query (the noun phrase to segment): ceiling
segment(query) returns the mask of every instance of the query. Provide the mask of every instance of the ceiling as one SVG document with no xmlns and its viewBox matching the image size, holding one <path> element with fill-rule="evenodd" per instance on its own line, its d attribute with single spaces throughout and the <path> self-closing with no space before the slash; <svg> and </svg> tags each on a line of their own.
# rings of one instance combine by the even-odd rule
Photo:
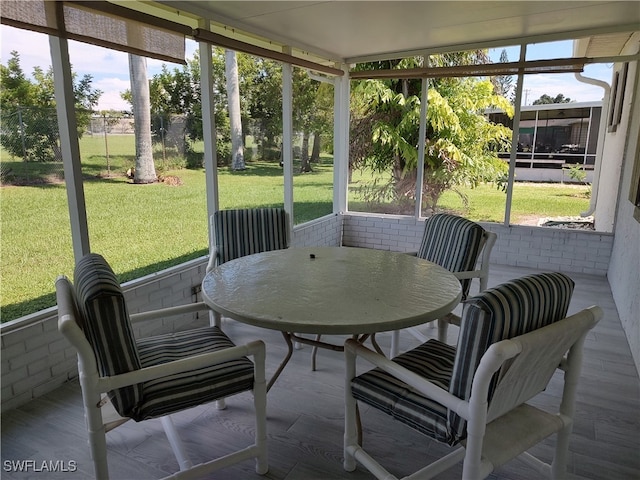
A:
<svg viewBox="0 0 640 480">
<path fill-rule="evenodd" d="M 164 10 L 163 16 L 196 26 L 198 18 L 211 20 L 219 33 L 270 48 L 292 47 L 294 54 L 308 54 L 318 59 L 351 63 L 368 60 L 395 58 L 406 54 L 449 51 L 480 47 L 486 48 L 564 39 L 573 39 L 607 33 L 607 42 L 592 42 L 600 57 L 620 54 L 620 47 L 630 38 L 627 32 L 640 31 L 640 2 L 636 1 L 344 1 L 223 1 L 187 0 L 146 2 L 147 6 L 161 4 Z M 588 44 L 584 55 L 589 56 Z"/>
</svg>

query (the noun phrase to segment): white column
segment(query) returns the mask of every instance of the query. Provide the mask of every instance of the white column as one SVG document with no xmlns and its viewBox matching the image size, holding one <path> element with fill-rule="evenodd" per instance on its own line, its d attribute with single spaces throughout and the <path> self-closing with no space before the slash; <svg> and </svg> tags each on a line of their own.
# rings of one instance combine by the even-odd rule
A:
<svg viewBox="0 0 640 480">
<path fill-rule="evenodd" d="M 203 128 L 204 152 L 204 161 L 206 185 L 207 213 L 210 216 L 219 209 L 219 198 L 217 166 L 216 132 L 213 93 L 213 81 L 212 48 L 210 44 L 201 41 L 199 45 L 201 88 L 202 116 Z M 213 232 L 209 232 L 210 239 Z M 207 29 L 208 25 L 203 27 Z"/>
<path fill-rule="evenodd" d="M 517 154 L 517 147 L 519 132 L 519 127 L 523 86 L 524 75 L 522 70 L 520 70 L 518 76 L 515 95 L 515 107 L 512 136 L 512 147 L 511 147 L 506 198 L 504 223 L 507 227 L 510 223 L 510 219 L 513 190 L 513 186 L 515 178 L 515 174 Z M 524 62 L 526 58 L 526 45 L 521 45 L 520 58 L 520 62 Z"/>
<path fill-rule="evenodd" d="M 350 110 L 350 91 L 349 70 L 348 65 L 342 65 L 342 69 L 345 74 L 341 77 L 337 77 L 334 83 L 334 148 L 333 211 L 335 213 L 346 212 L 348 207 L 347 201 L 348 197 L 349 161 L 349 132 Z"/>
<path fill-rule="evenodd" d="M 423 193 L 422 188 L 424 176 L 425 141 L 426 133 L 427 114 L 428 102 L 428 90 L 429 78 L 422 78 L 421 91 L 421 98 L 420 115 L 418 147 L 417 172 L 415 198 L 416 198 L 415 211 L 416 218 L 420 218 L 421 214 L 422 195 Z M 426 56 L 424 61 L 425 63 L 425 67 L 428 67 L 428 56 Z"/>
<path fill-rule="evenodd" d="M 292 123 L 293 97 L 293 68 L 291 64 L 287 63 L 282 63 L 282 115 L 283 133 L 282 156 L 284 175 L 284 208 L 289 214 L 289 232 L 291 232 L 293 227 L 293 217 L 294 213 L 293 200 L 293 127 Z M 291 54 L 291 49 L 285 46 L 284 53 Z"/>
<path fill-rule="evenodd" d="M 56 108 L 62 156 L 72 237 L 72 242 L 75 261 L 77 262 L 86 254 L 90 252 L 90 248 L 84 191 L 83 187 L 80 151 L 79 147 L 73 88 L 73 82 L 68 50 L 68 42 L 64 38 L 49 36 L 49 40 L 54 78 L 54 88 L 56 100 Z"/>
</svg>

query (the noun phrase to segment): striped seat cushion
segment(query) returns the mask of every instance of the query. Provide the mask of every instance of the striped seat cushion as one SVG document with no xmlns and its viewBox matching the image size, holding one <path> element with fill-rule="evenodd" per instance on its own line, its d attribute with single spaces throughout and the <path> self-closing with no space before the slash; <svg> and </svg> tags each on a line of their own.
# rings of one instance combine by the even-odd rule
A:
<svg viewBox="0 0 640 480">
<path fill-rule="evenodd" d="M 447 423 L 447 409 L 440 404 L 423 396 L 414 390 L 410 389 L 406 384 L 380 369 L 377 368 L 355 378 L 352 382 L 352 391 L 354 398 L 381 410 L 396 419 L 429 436 L 445 443 L 450 443 L 450 435 Z M 429 340 L 421 346 L 395 357 L 394 361 L 448 391 L 455 355 L 455 348 L 435 340 Z"/>
<path fill-rule="evenodd" d="M 284 208 L 258 208 L 253 209 L 221 210 L 214 213 L 212 221 L 215 233 L 214 241 L 216 246 L 219 264 L 251 254 L 280 249 L 288 248 L 286 215 Z"/>
<path fill-rule="evenodd" d="M 74 280 L 79 308 L 83 318 L 80 324 L 95 353 L 98 369 L 101 376 L 110 376 L 137 370 L 141 366 L 131 326 L 128 312 L 120 285 L 112 269 L 103 257 L 97 254 L 87 254 L 76 264 Z M 120 416 L 129 417 L 142 397 L 142 386 L 134 385 L 117 389 L 107 393 Z"/>
<path fill-rule="evenodd" d="M 142 399 L 130 417 L 137 421 L 162 416 L 207 402 L 233 395 L 253 388 L 254 378 L 254 364 L 247 358 L 238 359 L 184 373 L 163 377 L 142 383 Z M 217 327 L 204 327 L 186 331 L 155 336 L 139 340 L 137 344 L 142 367 L 153 366 L 180 359 L 233 347 L 232 341 Z"/>
<path fill-rule="evenodd" d="M 482 242 L 484 231 L 483 227 L 476 223 L 462 217 L 448 214 L 437 214 L 426 219 L 422 241 L 417 253 L 418 257 L 431 261 L 452 272 L 459 272 L 473 270 L 476 264 Z M 467 297 L 472 279 L 465 279 L 461 281 L 463 300 Z"/>
<path fill-rule="evenodd" d="M 511 281 L 482 293 L 466 302 L 463 312 L 457 348 L 432 340 L 393 359 L 398 363 L 463 400 L 469 400 L 472 382 L 480 360 L 491 344 L 506 339 L 515 337 L 565 318 L 573 290 L 574 282 L 562 273 L 547 273 L 532 275 Z M 441 405 L 419 394 L 405 383 L 378 369 L 374 369 L 352 380 L 351 388 L 355 398 L 377 408 L 430 437 L 450 445 L 455 444 L 466 438 L 466 421 Z M 499 373 L 497 372 L 489 392 L 489 401 L 492 396 Z"/>
</svg>

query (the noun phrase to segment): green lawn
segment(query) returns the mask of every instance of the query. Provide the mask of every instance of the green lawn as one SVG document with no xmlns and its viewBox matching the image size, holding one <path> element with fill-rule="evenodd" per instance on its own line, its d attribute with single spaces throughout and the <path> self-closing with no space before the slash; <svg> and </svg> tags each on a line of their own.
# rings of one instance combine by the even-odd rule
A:
<svg viewBox="0 0 640 480">
<path fill-rule="evenodd" d="M 81 149 L 91 250 L 103 254 L 112 265 L 122 282 L 204 255 L 208 250 L 205 180 L 204 169 L 158 169 L 162 175 L 179 177 L 182 185 L 172 186 L 167 184 L 133 185 L 123 174 L 133 163 L 132 136 L 111 136 L 109 140 L 109 164 L 106 160 L 103 137 L 82 138 Z M 73 258 L 67 202 L 61 163 L 27 164 L 13 160 L 2 152 L 2 169 L 11 168 L 9 180 L 26 179 L 25 185 L 3 185 L 0 191 L 1 235 L 0 284 L 1 294 L 0 315 L 3 322 L 55 305 L 54 280 L 58 274 L 73 275 Z M 225 208 L 283 205 L 283 175 L 278 162 L 250 162 L 246 171 L 232 172 L 226 168 L 219 168 L 220 207 Z M 589 200 L 584 195 L 586 187 L 516 184 L 514 192 L 514 218 L 529 216 L 576 215 L 587 208 Z M 320 165 L 314 165 L 314 172 L 294 175 L 294 212 L 296 225 L 332 212 L 333 184 L 332 157 L 323 157 Z M 490 185 L 467 191 L 470 206 L 467 210 L 456 194 L 446 193 L 438 207 L 458 212 L 475 220 L 503 222 L 505 194 Z M 170 151 L 166 163 L 167 168 L 180 163 Z M 162 163 L 162 153 L 155 151 L 156 164 Z M 357 200 L 350 195 L 355 206 Z"/>
<path fill-rule="evenodd" d="M 178 177 L 182 185 L 174 186 L 163 183 L 147 185 L 134 185 L 123 175 L 133 164 L 133 136 L 109 136 L 109 164 L 106 159 L 103 137 L 86 137 L 81 140 L 84 182 L 91 250 L 103 254 L 112 265 L 122 282 L 204 255 L 208 250 L 208 234 L 204 169 L 200 168 L 164 170 L 161 166 L 163 155 L 158 149 L 154 154 L 159 174 Z M 9 180 L 23 185 L 4 185 L 1 190 L 1 261 L 0 276 L 1 296 L 0 315 L 4 322 L 55 304 L 54 281 L 58 274 L 73 275 L 73 258 L 67 202 L 62 165 L 58 163 L 32 164 L 14 161 L 2 151 L 2 167 L 11 170 Z M 220 207 L 225 208 L 273 206 L 283 205 L 283 171 L 277 162 L 251 162 L 246 170 L 235 172 L 219 167 Z M 311 174 L 297 174 L 293 181 L 296 194 L 295 223 L 301 223 L 332 212 L 332 158 L 324 156 Z M 166 165 L 172 166 L 179 162 L 170 151 Z"/>
</svg>

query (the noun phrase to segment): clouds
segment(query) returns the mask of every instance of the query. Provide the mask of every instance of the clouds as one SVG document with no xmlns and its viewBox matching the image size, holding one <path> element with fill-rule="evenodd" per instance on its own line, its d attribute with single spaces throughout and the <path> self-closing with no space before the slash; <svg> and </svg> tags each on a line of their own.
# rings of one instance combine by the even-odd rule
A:
<svg viewBox="0 0 640 480">
<path fill-rule="evenodd" d="M 93 86 L 103 92 L 100 98 L 97 109 L 100 110 L 106 110 L 129 111 L 131 107 L 128 102 L 127 102 L 122 99 L 120 94 L 130 88 L 129 78 L 125 79 L 114 77 L 106 77 L 93 82 Z"/>
<path fill-rule="evenodd" d="M 0 28 L 0 37 L 1 51 L 0 58 L 3 65 L 9 60 L 11 51 L 18 51 L 20 58 L 22 69 L 26 75 L 31 75 L 34 67 L 39 66 L 46 70 L 51 63 L 50 53 L 48 40 L 46 35 L 25 30 L 21 30 L 3 25 Z"/>
<path fill-rule="evenodd" d="M 586 102 L 601 101 L 604 95 L 603 88 L 580 82 L 572 72 L 565 74 L 535 74 L 526 76 L 523 85 L 523 104 L 530 105 L 544 94 L 554 97 L 561 94 L 575 102 Z M 573 41 L 557 41 L 530 45 L 527 48 L 526 60 L 538 60 L 558 58 L 570 58 L 572 54 Z M 612 76 L 612 66 L 605 64 L 591 64 L 585 66 L 583 76 L 604 81 L 611 84 Z M 516 61 L 519 57 L 519 47 L 506 47 L 509 61 Z M 502 48 L 490 50 L 490 55 L 494 62 L 498 61 Z"/>
<path fill-rule="evenodd" d="M 92 86 L 103 92 L 98 105 L 99 110 L 107 109 L 128 110 L 130 106 L 120 98 L 120 93 L 128 89 L 129 85 L 128 57 L 125 53 L 78 42 L 69 41 L 69 55 L 73 70 L 80 77 L 91 75 L 93 79 Z M 52 65 L 48 35 L 44 34 L 10 27 L 3 25 L 0 29 L 1 47 L 1 61 L 5 66 L 13 50 L 18 51 L 20 59 L 20 64 L 25 75 L 31 76 L 35 67 L 39 67 L 46 71 Z"/>
<path fill-rule="evenodd" d="M 578 81 L 573 73 L 565 74 L 539 74 L 526 76 L 523 85 L 523 103 L 530 105 L 544 94 L 555 97 L 559 94 L 563 94 L 565 98 L 569 98 L 575 102 L 585 102 L 598 101 L 602 100 L 604 93 L 603 89 L 599 87 Z M 610 81 L 611 73 L 609 72 L 605 81 Z M 590 75 L 584 73 L 585 77 Z"/>
<path fill-rule="evenodd" d="M 75 41 L 69 41 L 69 55 L 73 70 L 78 76 L 91 75 L 93 79 L 92 86 L 103 92 L 97 107 L 98 110 L 130 110 L 130 105 L 120 98 L 120 94 L 130 88 L 128 57 L 127 53 Z M 2 25 L 0 29 L 1 50 L 0 59 L 5 66 L 13 50 L 18 51 L 23 72 L 28 76 L 32 75 L 34 67 L 40 67 L 45 71 L 52 65 L 48 35 Z M 163 62 L 156 60 L 148 59 L 148 77 L 160 72 Z M 194 48 L 192 44 L 189 49 L 192 56 Z"/>
</svg>

